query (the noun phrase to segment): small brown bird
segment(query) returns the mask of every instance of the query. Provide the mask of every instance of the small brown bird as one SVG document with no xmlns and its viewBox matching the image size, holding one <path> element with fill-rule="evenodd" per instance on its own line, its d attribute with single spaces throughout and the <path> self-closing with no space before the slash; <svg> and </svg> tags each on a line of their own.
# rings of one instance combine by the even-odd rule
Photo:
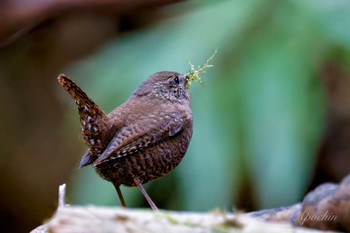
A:
<svg viewBox="0 0 350 233">
<path fill-rule="evenodd" d="M 143 187 L 143 184 L 166 175 L 178 165 L 185 154 L 189 145 L 192 134 L 192 112 L 190 106 L 190 96 L 188 90 L 188 76 L 173 72 L 158 72 L 147 78 L 133 94 L 121 105 L 108 114 L 107 114 L 86 95 L 76 84 L 63 74 L 59 75 L 58 82 L 71 96 L 77 104 L 82 126 L 82 135 L 89 148 L 81 159 L 80 168 L 92 164 L 100 176 L 113 184 L 118 194 L 122 206 L 127 207 L 120 189 L 120 185 L 133 186 L 138 186 L 154 211 L 158 209 Z"/>
</svg>

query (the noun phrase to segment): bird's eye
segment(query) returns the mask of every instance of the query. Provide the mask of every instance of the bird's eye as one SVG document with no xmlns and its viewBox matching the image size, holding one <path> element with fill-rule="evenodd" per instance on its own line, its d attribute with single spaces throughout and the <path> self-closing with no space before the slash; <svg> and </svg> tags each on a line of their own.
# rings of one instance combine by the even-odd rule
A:
<svg viewBox="0 0 350 233">
<path fill-rule="evenodd" d="M 180 81 L 178 77 L 177 75 L 173 80 L 177 85 L 178 83 L 179 85 Z"/>
</svg>

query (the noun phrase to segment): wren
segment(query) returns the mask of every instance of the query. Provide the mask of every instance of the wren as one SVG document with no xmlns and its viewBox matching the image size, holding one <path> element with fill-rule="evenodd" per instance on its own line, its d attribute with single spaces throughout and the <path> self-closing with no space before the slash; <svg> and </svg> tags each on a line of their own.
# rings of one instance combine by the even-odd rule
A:
<svg viewBox="0 0 350 233">
<path fill-rule="evenodd" d="M 88 147 L 80 162 L 80 168 L 89 165 L 94 166 L 98 174 L 104 179 L 112 183 L 116 190 L 122 206 L 127 207 L 120 189 L 120 185 L 137 186 L 145 197 L 153 210 L 159 210 L 145 190 L 143 184 L 161 177 L 173 170 L 180 162 L 184 156 L 191 141 L 193 120 L 190 105 L 190 95 L 188 89 L 188 76 L 174 72 L 158 72 L 147 78 L 131 95 L 125 102 L 111 112 L 107 114 L 84 93 L 76 84 L 63 74 L 58 76 L 58 82 L 71 96 L 75 100 L 79 112 L 83 138 Z"/>
</svg>

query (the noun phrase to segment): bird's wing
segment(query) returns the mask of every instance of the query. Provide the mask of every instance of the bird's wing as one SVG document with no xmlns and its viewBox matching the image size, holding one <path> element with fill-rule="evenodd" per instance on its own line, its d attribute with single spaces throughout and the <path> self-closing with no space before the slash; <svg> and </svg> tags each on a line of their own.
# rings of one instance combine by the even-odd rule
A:
<svg viewBox="0 0 350 233">
<path fill-rule="evenodd" d="M 110 160 L 127 156 L 135 153 L 168 138 L 176 135 L 182 131 L 188 119 L 184 116 L 179 117 L 177 114 L 166 116 L 163 121 L 159 120 L 149 121 L 141 121 L 136 124 L 125 126 L 119 130 L 112 140 L 109 144 L 104 151 L 93 164 L 95 166 Z"/>
<path fill-rule="evenodd" d="M 94 162 L 94 161 L 96 158 L 97 157 L 92 155 L 94 154 L 91 153 L 90 147 L 85 153 L 82 158 L 79 165 L 79 168 L 81 168 L 85 166 L 89 165 Z"/>
</svg>

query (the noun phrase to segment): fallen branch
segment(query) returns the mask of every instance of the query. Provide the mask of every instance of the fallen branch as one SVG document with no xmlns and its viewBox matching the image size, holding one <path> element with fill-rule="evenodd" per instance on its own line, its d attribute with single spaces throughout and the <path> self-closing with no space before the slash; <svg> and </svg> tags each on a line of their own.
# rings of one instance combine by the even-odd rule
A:
<svg viewBox="0 0 350 233">
<path fill-rule="evenodd" d="M 42 233 L 46 232 L 55 233 L 82 232 L 97 233 L 97 232 L 124 233 L 164 232 L 169 233 L 222 232 L 282 232 L 309 233 L 318 231 L 305 228 L 296 228 L 287 223 L 275 223 L 259 221 L 243 214 L 234 215 L 217 212 L 205 213 L 174 212 L 162 211 L 158 213 L 148 210 L 133 209 L 113 208 L 89 206 L 85 207 L 73 206 L 71 207 L 59 208 L 53 218 L 46 224 L 32 231 L 32 233 Z"/>
<path fill-rule="evenodd" d="M 126 232 L 130 233 L 147 232 L 187 233 L 200 232 L 295 232 L 305 233 L 318 231 L 300 227 L 305 226 L 326 230 L 345 231 L 350 231 L 350 174 L 339 184 L 323 184 L 310 193 L 305 197 L 303 202 L 289 207 L 284 207 L 245 214 L 236 214 L 217 211 L 206 213 L 180 212 L 167 211 L 153 212 L 149 210 L 114 208 L 87 206 L 69 206 L 65 205 L 66 184 L 59 186 L 59 207 L 51 220 L 47 223 L 33 230 L 32 233 L 38 233 L 53 232 L 58 233 L 81 232 L 115 232 L 121 233 Z"/>
</svg>

